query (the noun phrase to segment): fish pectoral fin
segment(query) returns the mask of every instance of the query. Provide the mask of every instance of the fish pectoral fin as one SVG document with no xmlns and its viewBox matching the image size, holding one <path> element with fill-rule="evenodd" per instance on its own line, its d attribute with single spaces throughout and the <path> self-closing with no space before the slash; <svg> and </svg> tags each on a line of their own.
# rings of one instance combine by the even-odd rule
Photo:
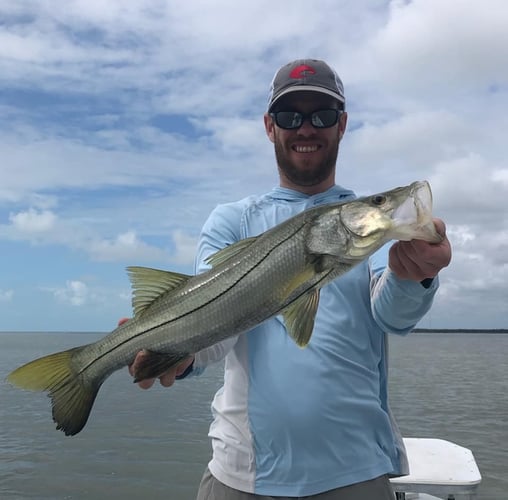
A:
<svg viewBox="0 0 508 500">
<path fill-rule="evenodd" d="M 151 378 L 155 378 L 160 376 L 172 367 L 176 365 L 188 357 L 189 353 L 161 353 L 148 350 L 144 350 L 144 353 L 141 359 L 137 360 L 134 373 L 134 382 L 137 383 L 143 380 Z"/>
<path fill-rule="evenodd" d="M 239 253 L 243 250 L 251 245 L 258 237 L 250 237 L 241 240 L 230 245 L 220 250 L 206 259 L 205 262 L 213 267 L 214 267 L 225 262 Z"/>
<path fill-rule="evenodd" d="M 299 347 L 304 347 L 309 343 L 313 330 L 315 317 L 319 303 L 319 297 L 320 293 L 318 289 L 309 291 L 297 299 L 282 312 L 288 333 Z"/>
<path fill-rule="evenodd" d="M 159 297 L 168 291 L 175 289 L 187 281 L 191 276 L 184 274 L 144 267 L 136 266 L 129 266 L 127 270 L 131 283 L 133 292 L 132 305 L 135 317 L 140 314 Z"/>
</svg>

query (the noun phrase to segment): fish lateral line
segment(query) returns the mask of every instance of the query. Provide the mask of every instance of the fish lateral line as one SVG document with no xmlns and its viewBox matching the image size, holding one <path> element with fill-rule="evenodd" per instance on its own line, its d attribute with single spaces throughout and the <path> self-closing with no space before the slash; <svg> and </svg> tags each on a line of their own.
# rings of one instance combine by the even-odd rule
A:
<svg viewBox="0 0 508 500">
<path fill-rule="evenodd" d="M 370 256 L 393 235 L 406 239 L 421 237 L 432 242 L 438 242 L 431 217 L 432 199 L 429 183 L 422 181 L 376 195 L 311 208 L 285 220 L 244 244 L 245 254 L 241 255 L 240 247 L 222 253 L 216 260 L 217 270 L 188 286 L 181 295 L 171 293 L 192 278 L 177 273 L 152 271 L 140 271 L 133 290 L 139 290 L 138 302 L 134 307 L 134 319 L 95 343 L 48 355 L 21 366 L 8 375 L 7 380 L 14 385 L 30 390 L 47 391 L 51 399 L 53 420 L 66 435 L 76 435 L 85 425 L 100 387 L 109 375 L 134 358 L 142 347 L 149 351 L 147 367 L 173 365 L 188 354 L 180 352 L 185 346 L 205 348 L 240 332 L 249 330 L 262 320 L 282 312 L 288 333 L 300 347 L 306 345 L 312 333 L 321 288 Z M 185 332 L 179 338 L 171 335 L 172 323 L 182 319 L 182 333 L 189 324 L 195 331 Z M 221 321 L 211 335 L 205 335 L 209 329 L 207 312 L 220 315 Z M 284 267 L 285 259 L 291 252 L 295 259 L 289 267 Z M 274 286 L 275 269 L 283 278 Z M 180 303 L 186 306 L 184 313 L 178 310 Z M 159 278 L 149 284 L 150 274 Z M 256 296 L 254 288 L 262 287 Z M 195 313 L 195 320 L 186 321 Z M 278 250 L 276 258 L 269 259 Z M 161 348 L 168 352 L 155 352 Z M 143 371 L 135 377 L 143 377 Z"/>
</svg>

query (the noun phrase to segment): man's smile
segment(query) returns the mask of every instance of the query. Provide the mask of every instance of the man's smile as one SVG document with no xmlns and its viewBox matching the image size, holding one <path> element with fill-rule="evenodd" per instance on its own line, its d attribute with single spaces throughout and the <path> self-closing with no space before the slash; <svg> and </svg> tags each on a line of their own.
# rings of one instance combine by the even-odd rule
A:
<svg viewBox="0 0 508 500">
<path fill-rule="evenodd" d="M 298 153 L 312 153 L 317 151 L 321 148 L 320 147 L 319 145 L 292 145 L 292 150 Z"/>
</svg>

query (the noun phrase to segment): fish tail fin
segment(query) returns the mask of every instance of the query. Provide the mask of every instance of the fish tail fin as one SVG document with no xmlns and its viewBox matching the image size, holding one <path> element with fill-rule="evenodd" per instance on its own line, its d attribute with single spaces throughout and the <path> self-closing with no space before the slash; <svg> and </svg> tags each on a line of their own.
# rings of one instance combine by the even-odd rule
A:
<svg viewBox="0 0 508 500">
<path fill-rule="evenodd" d="M 52 411 L 53 419 L 57 425 L 57 429 L 61 430 L 67 435 L 74 435 L 81 431 L 87 421 L 102 380 L 95 383 L 84 378 L 76 367 L 77 363 L 73 363 L 73 357 L 85 347 L 80 347 L 38 358 L 16 369 L 7 376 L 7 381 L 20 388 L 35 391 L 46 391 L 52 402 Z"/>
</svg>

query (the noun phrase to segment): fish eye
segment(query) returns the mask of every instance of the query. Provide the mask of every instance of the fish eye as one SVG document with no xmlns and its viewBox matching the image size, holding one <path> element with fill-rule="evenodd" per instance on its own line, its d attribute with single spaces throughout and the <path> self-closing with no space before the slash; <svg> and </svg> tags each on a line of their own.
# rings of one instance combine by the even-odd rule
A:
<svg viewBox="0 0 508 500">
<path fill-rule="evenodd" d="M 379 205 L 377 206 L 384 204 L 386 200 L 386 197 L 382 195 L 376 195 L 372 197 L 372 203 L 375 205 Z"/>
</svg>

